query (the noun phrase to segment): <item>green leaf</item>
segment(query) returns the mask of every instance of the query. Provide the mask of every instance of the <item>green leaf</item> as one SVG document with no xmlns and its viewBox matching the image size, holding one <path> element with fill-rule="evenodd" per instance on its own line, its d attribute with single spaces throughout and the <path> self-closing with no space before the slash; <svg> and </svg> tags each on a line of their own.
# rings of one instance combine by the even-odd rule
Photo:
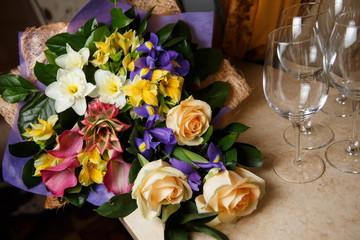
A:
<svg viewBox="0 0 360 240">
<path fill-rule="evenodd" d="M 207 143 L 210 139 L 211 135 L 212 137 L 213 130 L 213 126 L 211 125 L 202 137 L 203 139 L 202 145 L 203 144 Z"/>
<path fill-rule="evenodd" d="M 26 141 L 22 142 L 19 142 L 14 144 L 10 144 L 9 147 L 9 151 L 12 156 L 23 158 L 33 156 L 33 155 L 38 153 L 40 149 L 38 145 L 33 141 Z"/>
<path fill-rule="evenodd" d="M 25 132 L 25 127 L 27 127 L 32 123 L 37 123 L 39 117 L 42 119 L 48 119 L 51 115 L 55 115 L 56 113 L 54 107 L 55 102 L 54 100 L 49 98 L 44 94 L 37 94 L 31 101 L 27 103 L 20 109 L 19 114 L 18 124 L 18 128 L 20 132 L 21 133 Z"/>
<path fill-rule="evenodd" d="M 89 48 L 90 52 L 90 55 L 94 55 L 92 54 L 97 50 L 96 46 L 94 42 L 102 41 L 104 42 L 106 38 L 107 37 L 111 34 L 110 31 L 106 25 L 105 25 L 103 26 L 102 26 L 93 31 L 87 39 L 85 43 L 85 47 Z"/>
<path fill-rule="evenodd" d="M 229 94 L 229 84 L 225 82 L 223 82 L 217 81 L 204 88 L 200 90 L 195 94 L 195 98 L 199 99 L 206 102 L 210 105 L 213 110 L 217 108 L 219 108 L 219 109 L 223 107 L 226 101 Z"/>
<path fill-rule="evenodd" d="M 231 133 L 221 138 L 217 141 L 217 145 L 221 148 L 222 151 L 226 151 L 231 148 L 236 141 L 238 137 L 239 134 L 237 133 Z"/>
<path fill-rule="evenodd" d="M 218 240 L 229 240 L 229 239 L 226 235 L 219 231 L 215 229 L 205 225 L 199 225 L 187 224 L 187 227 L 192 231 L 199 232 L 203 232 L 213 237 Z"/>
<path fill-rule="evenodd" d="M 34 177 L 33 175 L 35 172 L 34 162 L 35 160 L 36 159 L 32 158 L 26 162 L 23 167 L 22 172 L 22 178 L 23 182 L 27 188 L 31 188 L 34 187 L 39 184 L 42 180 L 42 178 L 40 177 Z"/>
<path fill-rule="evenodd" d="M 188 42 L 192 42 L 192 37 L 191 32 L 189 27 L 184 21 L 180 20 L 175 24 L 175 25 L 172 32 L 172 36 L 175 38 L 176 37 L 185 37 Z"/>
<path fill-rule="evenodd" d="M 34 73 L 38 80 L 42 83 L 47 86 L 53 82 L 56 81 L 56 78 L 59 67 L 57 65 L 40 63 L 41 62 L 36 62 L 34 69 Z"/>
<path fill-rule="evenodd" d="M 98 24 L 96 18 L 90 18 L 84 25 L 80 27 L 76 34 L 86 38 L 89 36 L 90 36 L 91 32 L 97 28 Z"/>
<path fill-rule="evenodd" d="M 184 40 L 185 40 L 185 37 L 177 37 L 175 38 L 174 38 L 164 43 L 163 47 L 166 48 L 168 48 L 174 45 L 179 43 Z"/>
<path fill-rule="evenodd" d="M 144 166 L 149 163 L 149 161 L 139 153 L 138 152 L 137 156 L 142 167 L 143 166 Z"/>
<path fill-rule="evenodd" d="M 188 41 L 184 40 L 173 46 L 174 50 L 183 55 L 185 59 L 186 59 L 190 62 L 191 66 L 194 66 L 195 62 L 194 52 L 192 46 Z"/>
<path fill-rule="evenodd" d="M 162 28 L 157 32 L 156 33 L 157 37 L 158 35 L 159 40 L 158 45 L 162 45 L 170 36 L 175 25 L 176 24 L 169 24 L 167 25 Z"/>
<path fill-rule="evenodd" d="M 133 5 L 131 8 L 130 8 L 126 11 L 123 13 L 129 18 L 135 18 L 136 16 L 135 9 Z"/>
<path fill-rule="evenodd" d="M 230 170 L 235 170 L 237 165 L 237 150 L 234 148 L 227 151 L 226 151 L 223 157 L 222 161 L 225 167 Z"/>
<path fill-rule="evenodd" d="M 180 222 L 180 224 L 184 224 L 189 222 L 193 222 L 193 221 L 197 223 L 205 223 L 209 222 L 218 216 L 219 213 L 217 212 L 211 212 L 207 213 L 198 213 L 182 214 L 182 218 Z"/>
<path fill-rule="evenodd" d="M 66 43 L 67 43 L 71 46 L 73 50 L 78 51 L 85 46 L 86 38 L 83 37 L 75 34 L 67 33 L 61 33 L 56 35 L 55 35 L 46 41 L 45 45 L 53 52 L 59 56 L 65 54 L 66 52 Z"/>
<path fill-rule="evenodd" d="M 137 208 L 137 204 L 135 200 L 131 198 L 131 193 L 127 193 L 123 194 L 117 195 L 113 197 L 107 202 L 101 205 L 99 208 L 95 209 L 96 212 L 102 216 L 110 218 L 121 218 L 125 217 L 130 214 Z"/>
<path fill-rule="evenodd" d="M 29 90 L 36 90 L 36 89 L 33 84 L 22 77 L 18 75 L 10 74 L 6 75 L 4 75 L 0 76 L 0 94 L 4 94 L 3 93 L 6 89 L 11 88 L 20 87 Z"/>
<path fill-rule="evenodd" d="M 155 7 L 152 7 L 147 13 L 142 21 L 138 30 L 138 34 L 140 35 L 146 30 L 147 26 L 147 21 L 148 19 L 151 15 Z"/>
<path fill-rule="evenodd" d="M 58 56 L 54 53 L 48 49 L 47 48 L 44 52 L 45 55 L 49 64 L 53 64 L 54 65 L 56 64 L 55 60 Z"/>
<path fill-rule="evenodd" d="M 202 82 L 207 76 L 208 76 L 217 72 L 221 65 L 223 57 L 222 53 L 218 50 L 211 48 L 204 48 L 197 51 L 196 50 L 195 58 L 196 68 L 197 74 Z"/>
<path fill-rule="evenodd" d="M 237 122 L 232 122 L 234 123 L 231 123 L 221 128 L 220 131 L 224 131 L 228 133 L 240 133 L 244 132 L 250 128 L 250 127 L 247 126 L 241 123 Z"/>
<path fill-rule="evenodd" d="M 187 232 L 184 226 L 185 225 L 181 225 L 177 223 L 179 222 L 169 220 L 165 222 L 164 236 L 164 240 L 186 240 L 188 239 L 187 234 Z"/>
<path fill-rule="evenodd" d="M 73 193 L 75 194 L 69 193 L 65 193 L 64 196 L 66 199 L 67 200 L 74 205 L 80 208 L 81 207 L 84 205 L 87 199 L 90 192 L 90 188 L 86 187 L 83 187 L 79 193 Z"/>
<path fill-rule="evenodd" d="M 59 122 L 61 127 L 61 132 L 65 130 L 69 130 L 72 129 L 77 122 L 79 118 L 79 117 L 72 108 L 68 108 L 68 109 L 58 114 L 59 118 Z"/>
<path fill-rule="evenodd" d="M 134 161 L 132 161 L 132 163 L 130 167 L 129 174 L 129 184 L 134 183 L 139 171 L 140 171 L 142 167 L 139 161 L 137 160 L 139 159 L 134 159 Z"/>
<path fill-rule="evenodd" d="M 9 88 L 5 90 L 1 96 L 3 100 L 9 103 L 16 103 L 24 101 L 29 93 L 29 91 L 21 87 L 12 87 L 14 88 Z"/>
<path fill-rule="evenodd" d="M 110 11 L 111 17 L 112 15 L 111 26 L 114 28 L 122 28 L 127 26 L 135 19 L 129 18 L 123 13 L 123 12 L 121 8 L 114 8 Z"/>
<path fill-rule="evenodd" d="M 173 152 L 173 155 L 179 160 L 184 161 L 190 163 L 193 167 L 197 168 L 199 167 L 192 162 L 194 161 L 199 162 L 206 163 L 209 161 L 207 160 L 201 156 L 186 149 L 180 147 L 176 147 Z"/>
<path fill-rule="evenodd" d="M 263 162 L 263 157 L 261 152 L 255 147 L 249 144 L 241 143 L 237 142 L 233 145 L 237 150 L 237 162 L 242 165 L 249 167 L 258 167 L 262 166 Z"/>
</svg>

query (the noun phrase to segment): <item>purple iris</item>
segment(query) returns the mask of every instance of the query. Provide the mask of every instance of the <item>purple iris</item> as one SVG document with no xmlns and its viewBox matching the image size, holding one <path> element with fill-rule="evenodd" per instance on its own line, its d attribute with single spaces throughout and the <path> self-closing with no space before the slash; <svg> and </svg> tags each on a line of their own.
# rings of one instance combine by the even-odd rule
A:
<svg viewBox="0 0 360 240">
<path fill-rule="evenodd" d="M 173 50 L 169 50 L 161 54 L 158 62 L 157 67 L 168 71 L 173 75 L 175 74 L 181 76 L 186 76 L 189 71 L 190 67 L 190 64 L 188 60 L 184 59 L 182 55 Z"/>
<path fill-rule="evenodd" d="M 156 146 L 160 143 L 158 142 L 154 142 L 152 141 L 153 137 L 146 131 L 145 130 L 143 139 L 135 137 L 134 140 L 140 153 L 147 159 L 150 159 L 153 153 L 153 148 L 155 151 Z"/>
<path fill-rule="evenodd" d="M 190 68 L 190 64 L 188 60 L 184 59 L 182 55 L 173 50 L 165 51 L 162 47 L 157 45 L 158 43 L 158 38 L 156 34 L 152 33 L 150 35 L 150 40 L 146 42 L 137 48 L 137 51 L 141 51 L 145 54 L 147 54 L 147 56 L 138 59 L 135 64 L 135 70 L 130 73 L 130 77 L 131 81 L 137 74 L 143 79 L 151 79 L 154 69 L 157 68 L 163 69 L 169 71 L 172 75 L 176 74 L 180 76 L 184 76 L 188 73 Z"/>
<path fill-rule="evenodd" d="M 151 105 L 145 104 L 143 106 L 139 107 L 135 107 L 134 110 L 135 112 L 138 116 L 147 118 L 152 115 L 157 113 L 158 111 L 156 107 Z"/>
<path fill-rule="evenodd" d="M 146 159 L 150 159 L 153 153 L 153 149 L 155 150 L 156 146 L 160 143 L 165 143 L 164 149 L 166 153 L 171 154 L 177 142 L 177 140 L 172 130 L 168 128 L 164 127 L 154 127 L 154 124 L 158 121 L 164 121 L 163 117 L 154 113 L 151 115 L 149 112 L 155 111 L 157 109 L 152 109 L 153 106 L 147 104 L 146 106 L 135 108 L 135 112 L 142 117 L 147 117 L 147 121 L 145 125 L 144 135 L 144 139 L 138 138 L 134 138 L 137 147 L 140 152 Z M 152 141 L 155 137 L 158 141 Z"/>
<path fill-rule="evenodd" d="M 201 183 L 201 177 L 199 173 L 197 171 L 190 163 L 178 160 L 174 158 L 171 158 L 169 161 L 175 168 L 183 172 L 184 174 L 188 175 L 188 182 L 193 191 L 199 191 L 199 186 Z"/>
<path fill-rule="evenodd" d="M 220 148 L 212 143 L 211 142 L 208 148 L 207 153 L 209 160 L 209 162 L 207 163 L 195 162 L 194 163 L 201 168 L 203 168 L 208 171 L 212 169 L 213 168 L 219 168 L 222 170 L 226 170 L 225 166 L 223 165 L 222 158 L 222 153 Z"/>
</svg>

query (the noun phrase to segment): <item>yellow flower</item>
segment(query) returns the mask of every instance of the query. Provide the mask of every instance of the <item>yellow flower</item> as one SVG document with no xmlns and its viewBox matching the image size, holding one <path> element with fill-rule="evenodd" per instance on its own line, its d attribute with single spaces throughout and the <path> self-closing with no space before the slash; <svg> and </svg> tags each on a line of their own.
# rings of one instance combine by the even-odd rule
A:
<svg viewBox="0 0 360 240">
<path fill-rule="evenodd" d="M 137 75 L 136 75 L 133 80 L 132 84 L 124 86 L 122 89 L 125 94 L 129 96 L 130 103 L 134 106 L 139 106 L 142 99 L 145 103 L 146 103 L 150 105 L 157 106 L 158 105 L 157 92 L 157 87 L 155 84 L 148 80 L 142 79 Z"/>
<path fill-rule="evenodd" d="M 56 158 L 49 154 L 45 153 L 43 153 L 36 159 L 34 163 L 35 171 L 34 176 L 41 176 L 41 172 L 39 171 L 46 169 L 57 166 L 58 165 L 64 161 L 66 159 L 62 159 Z"/>
<path fill-rule="evenodd" d="M 106 38 L 105 42 L 94 42 L 98 50 L 93 54 L 94 60 L 90 61 L 95 67 L 98 67 L 99 65 L 103 65 L 107 63 L 110 55 L 112 51 L 111 51 L 114 46 L 113 42 L 114 38 L 114 36 L 113 34 Z"/>
<path fill-rule="evenodd" d="M 139 38 L 136 34 L 136 31 L 130 30 L 122 34 L 118 33 L 117 31 L 115 34 L 115 40 L 116 42 L 120 47 L 123 51 L 124 55 L 126 55 L 130 52 L 133 52 L 140 44 Z"/>
<path fill-rule="evenodd" d="M 42 119 L 38 118 L 39 124 L 30 124 L 32 129 L 28 128 L 25 128 L 26 132 L 24 136 L 31 138 L 36 142 L 40 141 L 44 141 L 48 140 L 51 136 L 55 134 L 55 132 L 53 128 L 56 123 L 58 119 L 58 115 L 53 115 L 49 117 L 47 121 L 46 121 Z"/>
<path fill-rule="evenodd" d="M 135 67 L 135 64 L 139 57 L 139 55 L 134 59 L 131 58 L 131 54 L 127 54 L 124 58 L 122 62 L 122 64 L 126 69 L 130 71 L 134 71 Z"/>
<path fill-rule="evenodd" d="M 158 82 L 159 84 L 159 91 L 162 95 L 171 97 L 176 103 L 180 101 L 181 97 L 181 91 L 183 84 L 184 80 L 183 77 L 181 77 L 176 75 L 172 75 L 167 71 L 158 69 L 153 72 L 152 78 L 151 82 Z"/>
<path fill-rule="evenodd" d="M 82 170 L 80 171 L 79 178 L 79 182 L 84 186 L 88 186 L 94 182 L 99 184 L 103 182 L 103 178 L 105 174 L 107 162 L 102 160 L 98 149 L 94 147 L 94 149 L 88 152 L 83 152 L 79 154 L 78 155 L 78 159 L 82 166 Z"/>
</svg>

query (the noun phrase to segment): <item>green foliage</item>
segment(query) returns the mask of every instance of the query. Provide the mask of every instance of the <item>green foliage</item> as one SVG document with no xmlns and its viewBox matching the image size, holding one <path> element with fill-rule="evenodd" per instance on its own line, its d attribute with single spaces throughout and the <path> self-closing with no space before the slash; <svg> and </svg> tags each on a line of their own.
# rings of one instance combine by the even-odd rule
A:
<svg viewBox="0 0 360 240">
<path fill-rule="evenodd" d="M 37 94 L 32 100 L 27 103 L 20 109 L 19 114 L 18 123 L 18 128 L 20 132 L 21 133 L 25 132 L 25 127 L 27 127 L 32 123 L 37 123 L 39 117 L 42 119 L 48 119 L 51 115 L 55 115 L 56 113 L 54 107 L 55 100 L 49 98 L 44 94 Z"/>
<path fill-rule="evenodd" d="M 46 41 L 45 45 L 49 48 L 49 50 L 59 56 L 65 54 L 66 54 L 66 42 L 70 45 L 73 50 L 78 51 L 82 48 L 84 47 L 86 40 L 87 39 L 79 35 L 68 33 L 61 33 L 56 35 L 55 35 Z"/>
<path fill-rule="evenodd" d="M 236 142 L 234 145 L 237 150 L 238 159 L 237 160 L 239 164 L 249 167 L 261 167 L 263 163 L 263 157 L 261 152 L 255 147 L 249 144 L 242 143 Z"/>
<path fill-rule="evenodd" d="M 24 142 L 19 142 L 14 144 L 10 144 L 9 147 L 9 152 L 14 156 L 22 158 L 29 157 L 34 155 L 38 153 L 40 149 L 39 145 L 38 145 L 33 141 L 26 141 Z"/>
<path fill-rule="evenodd" d="M 72 204 L 80 208 L 81 207 L 85 204 L 87 198 L 90 192 L 90 188 L 86 187 L 82 187 L 80 192 L 76 193 L 65 193 L 64 195 L 65 199 L 69 201 Z"/>
<path fill-rule="evenodd" d="M 157 37 L 158 35 L 159 40 L 158 44 L 161 45 L 163 45 L 164 42 L 168 40 L 168 39 L 171 35 L 172 32 L 175 25 L 176 24 L 169 24 L 167 25 L 162 28 L 157 32 L 156 33 Z"/>
<path fill-rule="evenodd" d="M 112 17 L 111 24 L 112 28 L 116 29 L 117 28 L 123 28 L 129 25 L 134 19 L 127 17 L 123 12 L 121 8 L 113 8 L 110 12 L 110 13 Z"/>
<path fill-rule="evenodd" d="M 92 55 L 97 49 L 94 42 L 102 41 L 104 42 L 106 38 L 107 37 L 111 35 L 109 28 L 105 25 L 103 26 L 102 26 L 93 30 L 87 39 L 85 43 L 85 47 L 89 48 L 90 52 L 90 55 Z"/>
<path fill-rule="evenodd" d="M 41 63 L 40 62 L 36 62 L 34 69 L 34 73 L 38 80 L 42 83 L 47 86 L 53 82 L 57 81 L 56 80 L 57 72 L 59 68 L 57 65 Z"/>
<path fill-rule="evenodd" d="M 90 36 L 91 32 L 95 30 L 98 26 L 99 25 L 96 19 L 97 18 L 92 18 L 88 20 L 87 21 L 84 25 L 80 27 L 76 33 L 78 35 L 82 37 L 87 38 Z"/>
<path fill-rule="evenodd" d="M 22 178 L 23 182 L 27 188 L 31 188 L 36 186 L 37 185 L 41 182 L 41 177 L 34 177 L 33 175 L 35 172 L 34 162 L 35 160 L 36 159 L 32 158 L 26 162 L 23 167 L 22 174 Z"/>
<path fill-rule="evenodd" d="M 27 96 L 37 91 L 33 84 L 22 77 L 18 75 L 8 74 L 10 75 L 4 75 L 0 76 L 0 94 L 4 101 L 8 102 L 9 103 L 17 103 L 25 100 Z"/>
<path fill-rule="evenodd" d="M 206 102 L 211 106 L 212 110 L 219 109 L 223 107 L 226 101 L 229 94 L 229 84 L 225 82 L 223 82 L 217 81 L 200 90 L 194 94 L 196 99 L 199 99 Z"/>
<path fill-rule="evenodd" d="M 123 194 L 117 195 L 113 197 L 107 202 L 101 205 L 99 208 L 95 209 L 96 212 L 102 216 L 112 218 L 121 218 L 125 217 L 133 212 L 137 207 L 136 200 L 132 199 L 131 197 L 131 193 L 127 193 Z"/>
<path fill-rule="evenodd" d="M 204 48 L 197 51 L 196 50 L 195 58 L 196 68 L 196 72 L 199 77 L 201 81 L 203 80 L 210 75 L 216 73 L 219 69 L 221 65 L 223 57 L 222 53 L 218 50 L 211 48 Z"/>
</svg>

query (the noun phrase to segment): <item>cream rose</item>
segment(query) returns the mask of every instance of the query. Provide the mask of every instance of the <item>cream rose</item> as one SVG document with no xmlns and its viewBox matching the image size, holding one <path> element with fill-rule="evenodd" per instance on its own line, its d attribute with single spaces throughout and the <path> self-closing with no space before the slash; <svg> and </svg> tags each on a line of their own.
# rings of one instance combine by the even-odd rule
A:
<svg viewBox="0 0 360 240">
<path fill-rule="evenodd" d="M 226 170 L 220 172 L 206 181 L 203 187 L 203 195 L 199 195 L 195 200 L 197 207 L 199 213 L 210 212 L 220 212 L 220 214 L 208 224 L 212 226 L 222 223 L 235 221 L 241 217 L 249 214 L 256 209 L 258 201 L 265 193 L 265 181 L 251 172 L 241 168 L 237 168 L 236 171 L 230 171 Z"/>
<path fill-rule="evenodd" d="M 166 120 L 166 126 L 174 131 L 176 137 L 179 145 L 183 145 L 194 146 L 201 144 L 203 140 L 201 137 L 206 131 L 208 129 L 211 118 L 211 109 L 209 105 L 205 102 L 200 100 L 194 100 L 191 95 L 189 98 L 183 101 L 177 106 L 169 110 Z"/>
<path fill-rule="evenodd" d="M 132 191 L 132 198 L 136 199 L 138 207 L 145 219 L 152 219 L 160 215 L 162 205 L 177 205 L 184 201 L 189 200 L 192 196 L 192 192 L 191 188 L 187 182 L 187 176 L 180 171 L 174 168 L 167 163 L 161 160 L 156 160 L 145 165 L 140 171 L 134 183 Z"/>
</svg>

